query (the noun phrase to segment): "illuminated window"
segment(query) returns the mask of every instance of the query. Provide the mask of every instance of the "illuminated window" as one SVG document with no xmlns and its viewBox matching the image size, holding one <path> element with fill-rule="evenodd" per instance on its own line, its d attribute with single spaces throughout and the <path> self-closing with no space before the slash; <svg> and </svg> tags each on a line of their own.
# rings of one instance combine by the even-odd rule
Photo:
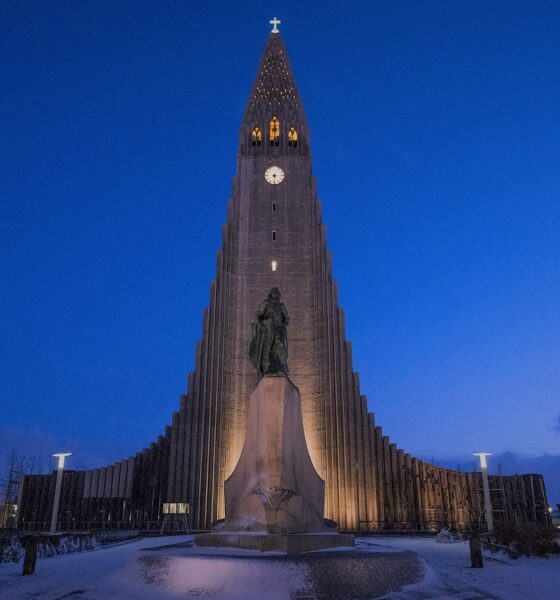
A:
<svg viewBox="0 0 560 600">
<path fill-rule="evenodd" d="M 272 241 L 276 241 L 277 239 L 277 233 L 276 231 L 272 231 Z"/>
<path fill-rule="evenodd" d="M 271 263 L 271 270 L 274 272 L 278 271 L 277 270 L 277 264 L 278 264 L 276 260 L 272 260 Z"/>
<path fill-rule="evenodd" d="M 298 139 L 298 135 L 297 130 L 293 127 L 291 127 L 288 132 L 288 146 L 292 147 L 296 147 L 297 145 Z"/>
<path fill-rule="evenodd" d="M 254 146 L 260 146 L 262 141 L 262 132 L 259 127 L 255 127 L 252 132 L 251 135 L 251 139 L 253 147 Z"/>
<path fill-rule="evenodd" d="M 274 202 L 272 204 L 272 212 L 276 212 L 277 210 L 277 204 L 278 203 Z"/>
<path fill-rule="evenodd" d="M 271 146 L 279 146 L 280 132 L 280 121 L 275 115 L 271 120 L 269 124 L 269 137 Z"/>
<path fill-rule="evenodd" d="M 190 510 L 190 506 L 189 503 L 182 503 L 163 503 L 162 510 L 163 514 L 189 514 Z"/>
</svg>

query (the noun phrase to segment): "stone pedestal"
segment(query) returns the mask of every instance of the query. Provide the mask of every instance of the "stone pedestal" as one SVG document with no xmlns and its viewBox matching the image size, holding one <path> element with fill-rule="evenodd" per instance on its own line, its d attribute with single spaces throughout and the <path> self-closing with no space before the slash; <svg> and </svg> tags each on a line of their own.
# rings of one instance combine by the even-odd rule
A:
<svg viewBox="0 0 560 600">
<path fill-rule="evenodd" d="M 196 536 L 195 540 L 198 546 L 222 546 L 290 552 L 301 552 L 318 549 L 353 545 L 353 536 L 339 534 L 326 526 L 324 518 L 324 482 L 316 472 L 308 452 L 304 431 L 299 391 L 285 375 L 268 375 L 263 377 L 252 394 L 249 402 L 247 432 L 243 449 L 235 470 L 225 483 L 225 522 L 220 531 Z"/>
<path fill-rule="evenodd" d="M 298 390 L 286 376 L 264 376 L 250 397 L 246 438 L 240 458 L 233 473 L 225 482 L 225 530 L 235 532 L 245 531 L 280 534 L 326 531 L 323 518 L 324 502 L 324 482 L 316 472 L 308 452 L 304 434 L 300 396 Z"/>
</svg>

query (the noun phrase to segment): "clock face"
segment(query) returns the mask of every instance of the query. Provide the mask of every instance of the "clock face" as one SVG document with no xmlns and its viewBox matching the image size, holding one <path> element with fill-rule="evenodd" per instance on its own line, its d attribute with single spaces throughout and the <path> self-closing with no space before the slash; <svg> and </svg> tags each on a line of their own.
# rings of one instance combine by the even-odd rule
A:
<svg viewBox="0 0 560 600">
<path fill-rule="evenodd" d="M 276 166 L 272 166 L 266 169 L 264 176 L 266 180 L 269 184 L 275 185 L 281 183 L 285 177 L 285 173 L 280 167 Z"/>
</svg>

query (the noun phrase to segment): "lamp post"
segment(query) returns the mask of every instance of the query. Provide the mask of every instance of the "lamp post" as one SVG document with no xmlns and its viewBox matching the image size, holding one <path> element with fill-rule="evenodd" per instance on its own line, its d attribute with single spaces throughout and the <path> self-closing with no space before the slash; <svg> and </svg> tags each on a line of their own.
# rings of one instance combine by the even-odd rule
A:
<svg viewBox="0 0 560 600">
<path fill-rule="evenodd" d="M 58 458 L 57 472 L 55 492 L 52 511 L 50 531 L 52 533 L 56 532 L 61 491 L 65 459 L 65 458 L 71 455 L 71 453 L 57 453 L 52 456 Z"/>
<path fill-rule="evenodd" d="M 479 452 L 473 455 L 480 457 L 480 464 L 482 475 L 484 503 L 488 533 L 493 535 L 493 515 L 489 484 L 487 464 L 487 456 L 491 456 L 491 453 Z"/>
</svg>

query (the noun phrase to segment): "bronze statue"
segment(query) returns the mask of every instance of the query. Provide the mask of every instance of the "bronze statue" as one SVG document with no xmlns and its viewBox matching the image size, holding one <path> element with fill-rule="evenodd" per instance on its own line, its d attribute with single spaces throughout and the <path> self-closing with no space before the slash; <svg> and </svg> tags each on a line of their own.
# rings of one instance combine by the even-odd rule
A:
<svg viewBox="0 0 560 600">
<path fill-rule="evenodd" d="M 257 312 L 256 319 L 252 327 L 252 336 L 249 348 L 249 356 L 251 362 L 257 371 L 259 379 L 269 373 L 288 373 L 287 348 L 287 327 L 289 319 L 285 305 L 280 302 L 280 291 L 275 287 L 270 290 L 266 300 L 262 302 Z"/>
</svg>

